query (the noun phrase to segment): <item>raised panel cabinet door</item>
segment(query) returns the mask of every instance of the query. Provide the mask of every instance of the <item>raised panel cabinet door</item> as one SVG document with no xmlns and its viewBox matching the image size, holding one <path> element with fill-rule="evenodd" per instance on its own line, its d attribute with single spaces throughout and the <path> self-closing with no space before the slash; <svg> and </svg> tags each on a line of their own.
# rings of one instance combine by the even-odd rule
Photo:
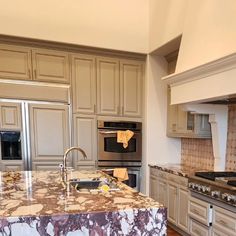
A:
<svg viewBox="0 0 236 236">
<path fill-rule="evenodd" d="M 1 113 L 0 120 L 0 127 L 1 129 L 10 130 L 21 130 L 21 105 L 20 103 L 2 102 L 0 104 L 0 115 Z"/>
<path fill-rule="evenodd" d="M 122 60 L 120 63 L 120 79 L 121 90 L 120 88 L 121 94 L 121 104 L 122 115 L 124 116 L 137 117 L 141 117 L 142 115 L 142 104 L 143 100 L 142 100 L 143 78 L 143 63 L 131 60 Z"/>
<path fill-rule="evenodd" d="M 97 114 L 104 115 L 119 115 L 120 111 L 119 96 L 119 61 L 115 59 L 111 58 L 98 58 L 97 61 Z"/>
<path fill-rule="evenodd" d="M 94 114 L 96 111 L 96 86 L 95 63 L 95 59 L 96 58 L 83 55 L 81 55 L 77 54 L 77 55 L 72 56 L 72 77 L 73 99 L 73 113 L 81 113 Z"/>
<path fill-rule="evenodd" d="M 31 51 L 29 48 L 25 47 L 15 46 L 0 44 L 0 78 L 12 79 L 19 80 L 30 80 L 31 78 Z"/>
<path fill-rule="evenodd" d="M 24 167 L 23 162 L 15 161 L 8 161 L 10 162 L 6 162 L 2 163 L 2 171 L 23 171 L 24 169 Z"/>
<path fill-rule="evenodd" d="M 158 187 L 159 185 L 158 196 L 159 194 L 158 200 L 160 203 L 167 207 L 168 205 L 167 190 L 167 182 L 162 180 L 163 179 L 159 179 L 159 183 Z"/>
<path fill-rule="evenodd" d="M 156 177 L 152 175 L 150 175 L 149 191 L 149 196 L 155 200 L 158 201 L 158 182 L 157 177 Z"/>
<path fill-rule="evenodd" d="M 69 144 L 69 130 L 68 109 L 68 105 L 60 105 L 38 104 L 30 104 L 29 107 L 30 131 L 31 147 L 31 154 L 33 162 L 36 161 L 62 161 L 64 152 L 68 148 Z"/>
<path fill-rule="evenodd" d="M 177 195 L 178 189 L 177 185 L 176 185 L 169 183 L 167 187 L 168 191 L 168 220 L 172 223 L 176 225 L 177 225 L 177 217 L 178 217 L 177 213 L 178 209 L 177 202 Z"/>
<path fill-rule="evenodd" d="M 53 170 L 57 171 L 60 170 L 59 165 L 63 162 L 37 162 L 39 163 L 35 162 L 32 165 L 32 169 L 38 171 L 46 171 Z M 68 166 L 70 165 L 68 162 Z"/>
<path fill-rule="evenodd" d="M 69 59 L 69 54 L 65 52 L 60 51 L 48 50 L 39 49 L 35 49 L 33 50 L 32 50 L 33 72 L 33 79 L 39 81 L 51 82 L 62 83 L 69 83 L 70 81 Z"/>
<path fill-rule="evenodd" d="M 189 194 L 188 189 L 179 187 L 178 207 L 179 205 L 178 212 L 178 227 L 179 227 L 186 232 L 190 231 L 189 230 L 189 223 L 188 208 Z"/>
<path fill-rule="evenodd" d="M 96 119 L 94 116 L 90 116 L 74 115 L 74 120 L 73 135 L 74 139 L 73 141 L 73 145 L 82 148 L 85 152 L 88 158 L 84 159 L 82 153 L 76 151 L 75 150 L 73 156 L 76 158 L 73 158 L 75 168 L 81 169 L 80 166 L 93 166 L 96 164 L 97 156 L 97 147 L 96 142 L 97 144 L 96 127 Z"/>
</svg>

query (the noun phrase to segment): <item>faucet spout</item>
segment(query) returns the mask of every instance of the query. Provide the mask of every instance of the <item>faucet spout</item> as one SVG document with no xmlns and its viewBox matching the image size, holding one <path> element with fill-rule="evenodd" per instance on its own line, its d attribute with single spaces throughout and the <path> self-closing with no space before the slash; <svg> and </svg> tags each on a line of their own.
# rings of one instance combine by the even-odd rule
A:
<svg viewBox="0 0 236 236">
<path fill-rule="evenodd" d="M 61 169 L 62 174 L 62 178 L 63 182 L 67 183 L 67 157 L 70 152 L 74 150 L 76 150 L 82 153 L 84 159 L 87 159 L 87 156 L 84 150 L 78 147 L 72 147 L 68 149 L 67 149 L 64 154 L 63 159 L 63 163 Z"/>
</svg>

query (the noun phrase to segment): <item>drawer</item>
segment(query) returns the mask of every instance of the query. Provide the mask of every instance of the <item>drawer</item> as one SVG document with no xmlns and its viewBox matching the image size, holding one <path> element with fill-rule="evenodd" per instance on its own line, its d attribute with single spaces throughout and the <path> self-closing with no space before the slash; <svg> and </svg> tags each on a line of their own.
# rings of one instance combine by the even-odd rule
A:
<svg viewBox="0 0 236 236">
<path fill-rule="evenodd" d="M 211 204 L 208 203 L 203 201 L 196 198 L 190 197 L 188 211 L 189 216 L 194 219 L 198 221 L 207 226 L 209 226 L 212 221 L 212 208 Z"/>
<path fill-rule="evenodd" d="M 187 178 L 173 174 L 170 174 L 169 172 L 168 179 L 171 183 L 172 182 L 176 183 L 184 187 L 188 187 L 188 178 Z"/>
<path fill-rule="evenodd" d="M 158 177 L 160 178 L 167 179 L 167 178 L 169 174 L 169 173 L 164 171 L 158 170 Z"/>
<path fill-rule="evenodd" d="M 154 168 L 155 167 L 150 167 L 150 175 L 156 176 L 157 178 L 158 174 L 158 169 Z"/>
<path fill-rule="evenodd" d="M 236 234 L 229 234 L 224 232 L 219 229 L 217 229 L 213 227 L 212 229 L 212 233 L 211 236 L 229 236 L 236 235 Z"/>
<path fill-rule="evenodd" d="M 213 211 L 213 220 L 212 224 L 214 227 L 214 228 L 224 232 L 225 234 L 223 235 L 236 235 L 236 213 L 234 213 L 216 206 L 214 206 Z"/>
<path fill-rule="evenodd" d="M 192 219 L 190 219 L 190 235 L 193 236 L 211 236 L 211 228 L 204 225 Z"/>
</svg>

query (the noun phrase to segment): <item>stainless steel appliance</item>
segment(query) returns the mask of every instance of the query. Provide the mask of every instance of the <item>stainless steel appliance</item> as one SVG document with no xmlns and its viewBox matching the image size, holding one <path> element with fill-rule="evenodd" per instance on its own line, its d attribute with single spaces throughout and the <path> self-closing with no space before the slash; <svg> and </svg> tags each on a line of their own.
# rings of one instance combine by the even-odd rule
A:
<svg viewBox="0 0 236 236">
<path fill-rule="evenodd" d="M 107 169 L 112 169 L 116 167 L 124 167 L 128 169 L 129 180 L 124 183 L 134 188 L 139 191 L 140 189 L 140 170 L 142 158 L 142 122 L 118 121 L 103 121 L 99 120 L 98 123 L 98 168 Z M 130 130 L 134 132 L 133 137 L 129 140 L 127 148 L 124 148 L 122 144 L 117 142 L 117 130 Z"/>
<path fill-rule="evenodd" d="M 198 197 L 225 208 L 229 209 L 236 212 L 236 172 L 196 172 L 194 176 L 190 176 L 189 181 L 189 188 L 193 196 Z"/>
<path fill-rule="evenodd" d="M 142 135 L 141 131 L 142 125 L 140 122 L 116 121 L 98 121 L 98 161 L 127 161 L 132 162 L 136 161 L 141 162 L 142 146 Z M 130 130 L 134 132 L 134 136 L 129 140 L 127 149 L 123 147 L 122 143 L 117 143 L 117 130 Z"/>
</svg>

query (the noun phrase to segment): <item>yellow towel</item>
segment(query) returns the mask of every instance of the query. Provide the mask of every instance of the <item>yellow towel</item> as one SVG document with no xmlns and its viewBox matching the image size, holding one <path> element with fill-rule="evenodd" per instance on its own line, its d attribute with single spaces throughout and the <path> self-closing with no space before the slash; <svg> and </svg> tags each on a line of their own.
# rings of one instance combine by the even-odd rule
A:
<svg viewBox="0 0 236 236">
<path fill-rule="evenodd" d="M 127 168 L 115 168 L 113 171 L 113 176 L 115 177 L 120 181 L 124 181 L 129 179 L 128 175 Z"/>
<path fill-rule="evenodd" d="M 128 143 L 130 139 L 131 139 L 134 134 L 135 133 L 129 130 L 125 130 L 127 131 L 117 131 L 117 142 L 119 143 L 123 143 L 123 147 L 126 148 L 128 147 Z"/>
</svg>

